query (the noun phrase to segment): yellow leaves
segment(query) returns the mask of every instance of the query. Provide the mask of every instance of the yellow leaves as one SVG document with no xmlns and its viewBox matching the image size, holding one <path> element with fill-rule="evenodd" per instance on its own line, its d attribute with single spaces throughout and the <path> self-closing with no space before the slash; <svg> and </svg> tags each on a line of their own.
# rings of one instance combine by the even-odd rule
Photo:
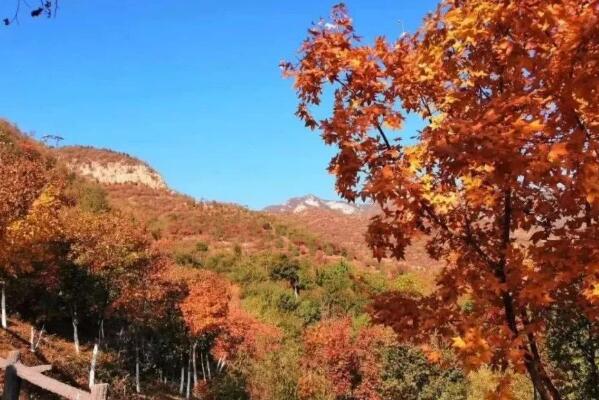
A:
<svg viewBox="0 0 599 400">
<path fill-rule="evenodd" d="M 458 349 L 462 350 L 466 348 L 467 346 L 466 342 L 459 336 L 455 336 L 457 337 L 452 338 L 453 344 L 452 342 L 452 346 Z"/>
<path fill-rule="evenodd" d="M 443 125 L 442 124 L 446 117 L 446 113 L 440 113 L 436 115 L 435 115 L 430 118 L 430 128 L 434 130 L 439 128 Z"/>
<path fill-rule="evenodd" d="M 424 145 L 416 145 L 405 148 L 404 152 L 405 156 L 408 166 L 408 170 L 413 174 L 414 174 L 421 170 L 424 164 L 422 159 L 424 152 Z"/>
<path fill-rule="evenodd" d="M 588 300 L 593 301 L 599 300 L 599 282 L 594 282 L 589 288 L 584 291 L 585 296 Z"/>
<path fill-rule="evenodd" d="M 481 365 L 489 363 L 492 357 L 492 353 L 488 342 L 483 336 L 482 331 L 478 328 L 469 328 L 463 336 L 457 336 L 452 339 L 454 347 L 464 363 L 465 368 L 472 370 L 477 368 Z"/>
<path fill-rule="evenodd" d="M 423 193 L 422 197 L 430 203 L 438 214 L 443 215 L 448 213 L 457 206 L 459 202 L 459 198 L 456 192 L 449 191 L 449 190 L 444 191 L 437 189 L 433 183 L 433 179 L 430 175 L 426 174 L 421 177 L 420 181 Z"/>
<path fill-rule="evenodd" d="M 356 57 L 352 57 L 349 62 L 350 67 L 354 69 L 358 69 L 360 68 L 362 64 L 362 60 L 360 58 Z"/>
<path fill-rule="evenodd" d="M 17 220 L 10 224 L 7 230 L 8 238 L 14 242 L 19 241 L 42 240 L 50 235 L 58 233 L 60 227 L 56 222 L 58 209 L 62 206 L 59 197 L 59 190 L 55 187 L 50 185 L 36 198 L 27 214 L 23 219 Z"/>
</svg>

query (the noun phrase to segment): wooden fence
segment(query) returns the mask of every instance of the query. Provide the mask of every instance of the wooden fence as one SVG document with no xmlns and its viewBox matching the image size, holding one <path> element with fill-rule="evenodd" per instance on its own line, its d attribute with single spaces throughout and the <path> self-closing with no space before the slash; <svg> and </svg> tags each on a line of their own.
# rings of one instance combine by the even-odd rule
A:
<svg viewBox="0 0 599 400">
<path fill-rule="evenodd" d="M 31 367 L 23 365 L 20 361 L 20 355 L 19 351 L 11 351 L 7 359 L 0 358 L 0 368 L 5 369 L 4 380 L 4 388 L 2 396 L 2 400 L 18 400 L 23 379 L 31 384 L 70 400 L 106 400 L 108 384 L 97 384 L 92 387 L 91 392 L 84 391 L 44 375 L 42 373 L 51 369 L 51 365 L 43 365 Z"/>
</svg>

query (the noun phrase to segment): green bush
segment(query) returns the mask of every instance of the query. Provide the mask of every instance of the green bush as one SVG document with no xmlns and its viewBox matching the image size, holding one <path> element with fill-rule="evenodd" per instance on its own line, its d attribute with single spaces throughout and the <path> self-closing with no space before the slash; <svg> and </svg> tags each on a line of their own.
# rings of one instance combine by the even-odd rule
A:
<svg viewBox="0 0 599 400">
<path fill-rule="evenodd" d="M 282 312 L 291 312 L 295 311 L 298 307 L 299 303 L 296 297 L 289 293 L 282 293 L 279 297 L 277 301 L 277 308 Z"/>
</svg>

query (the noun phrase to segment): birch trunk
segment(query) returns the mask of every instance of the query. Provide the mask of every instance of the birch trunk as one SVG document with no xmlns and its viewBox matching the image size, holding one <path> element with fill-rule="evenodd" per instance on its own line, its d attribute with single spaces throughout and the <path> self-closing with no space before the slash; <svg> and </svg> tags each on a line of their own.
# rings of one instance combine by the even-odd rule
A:
<svg viewBox="0 0 599 400">
<path fill-rule="evenodd" d="M 196 352 L 197 342 L 198 341 L 194 342 L 192 349 L 192 353 L 193 373 L 193 377 L 194 387 L 197 383 L 197 376 L 196 357 Z"/>
<path fill-rule="evenodd" d="M 203 352 L 200 352 L 200 362 L 202 369 L 202 376 L 205 383 L 206 381 L 206 376 L 203 357 Z"/>
<path fill-rule="evenodd" d="M 35 352 L 35 345 L 34 341 L 35 339 L 35 330 L 32 325 L 31 329 L 30 340 L 30 350 L 31 352 Z"/>
<path fill-rule="evenodd" d="M 35 341 L 34 349 L 34 353 L 36 350 L 39 346 L 40 342 L 42 338 L 42 336 L 45 330 L 45 324 L 44 324 L 39 332 L 39 333 L 36 343 Z"/>
<path fill-rule="evenodd" d="M 186 399 L 190 399 L 191 390 L 191 357 L 188 358 L 187 377 L 186 397 Z"/>
<path fill-rule="evenodd" d="M 181 370 L 180 384 L 179 393 L 181 395 L 183 395 L 185 378 L 185 367 L 183 366 L 182 365 Z"/>
<path fill-rule="evenodd" d="M 209 355 L 207 353 L 206 358 L 206 364 L 207 368 L 208 378 L 209 380 L 213 379 L 211 377 L 211 372 L 209 359 Z"/>
<path fill-rule="evenodd" d="M 136 392 L 139 393 L 141 392 L 140 381 L 140 372 L 139 353 L 139 349 L 137 343 L 136 345 L 136 369 L 135 373 L 136 373 L 135 379 L 136 383 Z"/>
<path fill-rule="evenodd" d="M 89 376 L 89 386 L 90 390 L 94 385 L 95 383 L 95 372 L 97 359 L 98 351 L 98 343 L 96 343 L 93 348 L 91 362 Z"/>
<path fill-rule="evenodd" d="M 2 328 L 7 329 L 7 324 L 6 305 L 5 286 L 5 282 L 1 282 L 1 318 Z"/>
<path fill-rule="evenodd" d="M 98 346 L 99 344 L 100 346 L 104 339 L 104 321 L 102 318 L 99 325 L 98 338 Z"/>
<path fill-rule="evenodd" d="M 80 350 L 78 332 L 78 320 L 77 315 L 75 310 L 73 313 L 72 319 L 73 331 L 73 338 L 75 350 L 78 355 L 80 354 Z"/>
</svg>

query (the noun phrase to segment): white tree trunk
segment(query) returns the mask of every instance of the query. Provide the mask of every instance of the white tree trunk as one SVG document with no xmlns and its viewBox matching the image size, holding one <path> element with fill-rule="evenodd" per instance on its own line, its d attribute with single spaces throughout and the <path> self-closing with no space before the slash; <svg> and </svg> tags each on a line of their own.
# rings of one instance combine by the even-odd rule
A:
<svg viewBox="0 0 599 400">
<path fill-rule="evenodd" d="M 35 330 L 33 326 L 31 326 L 30 343 L 30 350 L 31 352 L 35 352 Z"/>
<path fill-rule="evenodd" d="M 194 342 L 192 349 L 192 353 L 193 373 L 193 377 L 194 387 L 197 383 L 197 376 L 196 357 L 196 352 L 197 342 L 198 341 Z"/>
<path fill-rule="evenodd" d="M 44 324 L 39 332 L 39 334 L 36 342 L 34 346 L 34 351 L 38 348 L 42 338 L 42 336 L 45 330 L 45 324 Z"/>
<path fill-rule="evenodd" d="M 186 397 L 186 399 L 190 399 L 191 389 L 191 357 L 188 358 L 187 377 Z"/>
<path fill-rule="evenodd" d="M 135 379 L 136 385 L 136 392 L 139 393 L 141 392 L 140 381 L 140 370 L 139 353 L 139 349 L 136 343 L 136 373 Z"/>
<path fill-rule="evenodd" d="M 103 318 L 100 322 L 98 334 L 98 343 L 100 346 L 104 339 L 104 321 Z"/>
<path fill-rule="evenodd" d="M 1 318 L 2 328 L 7 329 L 7 318 L 6 309 L 5 282 L 1 282 Z"/>
<path fill-rule="evenodd" d="M 200 362 L 202 369 L 202 376 L 205 383 L 206 381 L 206 374 L 204 364 L 203 352 L 200 352 Z"/>
<path fill-rule="evenodd" d="M 78 321 L 77 316 L 75 311 L 72 318 L 73 332 L 74 347 L 75 347 L 76 354 L 80 354 L 79 340 L 78 333 Z"/>
<path fill-rule="evenodd" d="M 89 386 L 90 390 L 94 385 L 95 383 L 95 372 L 97 359 L 98 351 L 98 343 L 96 343 L 93 348 L 91 362 L 89 376 Z"/>
<path fill-rule="evenodd" d="M 185 367 L 183 366 L 182 365 L 181 370 L 180 384 L 179 393 L 181 395 L 183 395 L 185 378 Z"/>
<path fill-rule="evenodd" d="M 207 353 L 206 358 L 206 363 L 208 375 L 208 379 L 211 380 L 211 372 L 209 359 L 209 355 Z"/>
</svg>

